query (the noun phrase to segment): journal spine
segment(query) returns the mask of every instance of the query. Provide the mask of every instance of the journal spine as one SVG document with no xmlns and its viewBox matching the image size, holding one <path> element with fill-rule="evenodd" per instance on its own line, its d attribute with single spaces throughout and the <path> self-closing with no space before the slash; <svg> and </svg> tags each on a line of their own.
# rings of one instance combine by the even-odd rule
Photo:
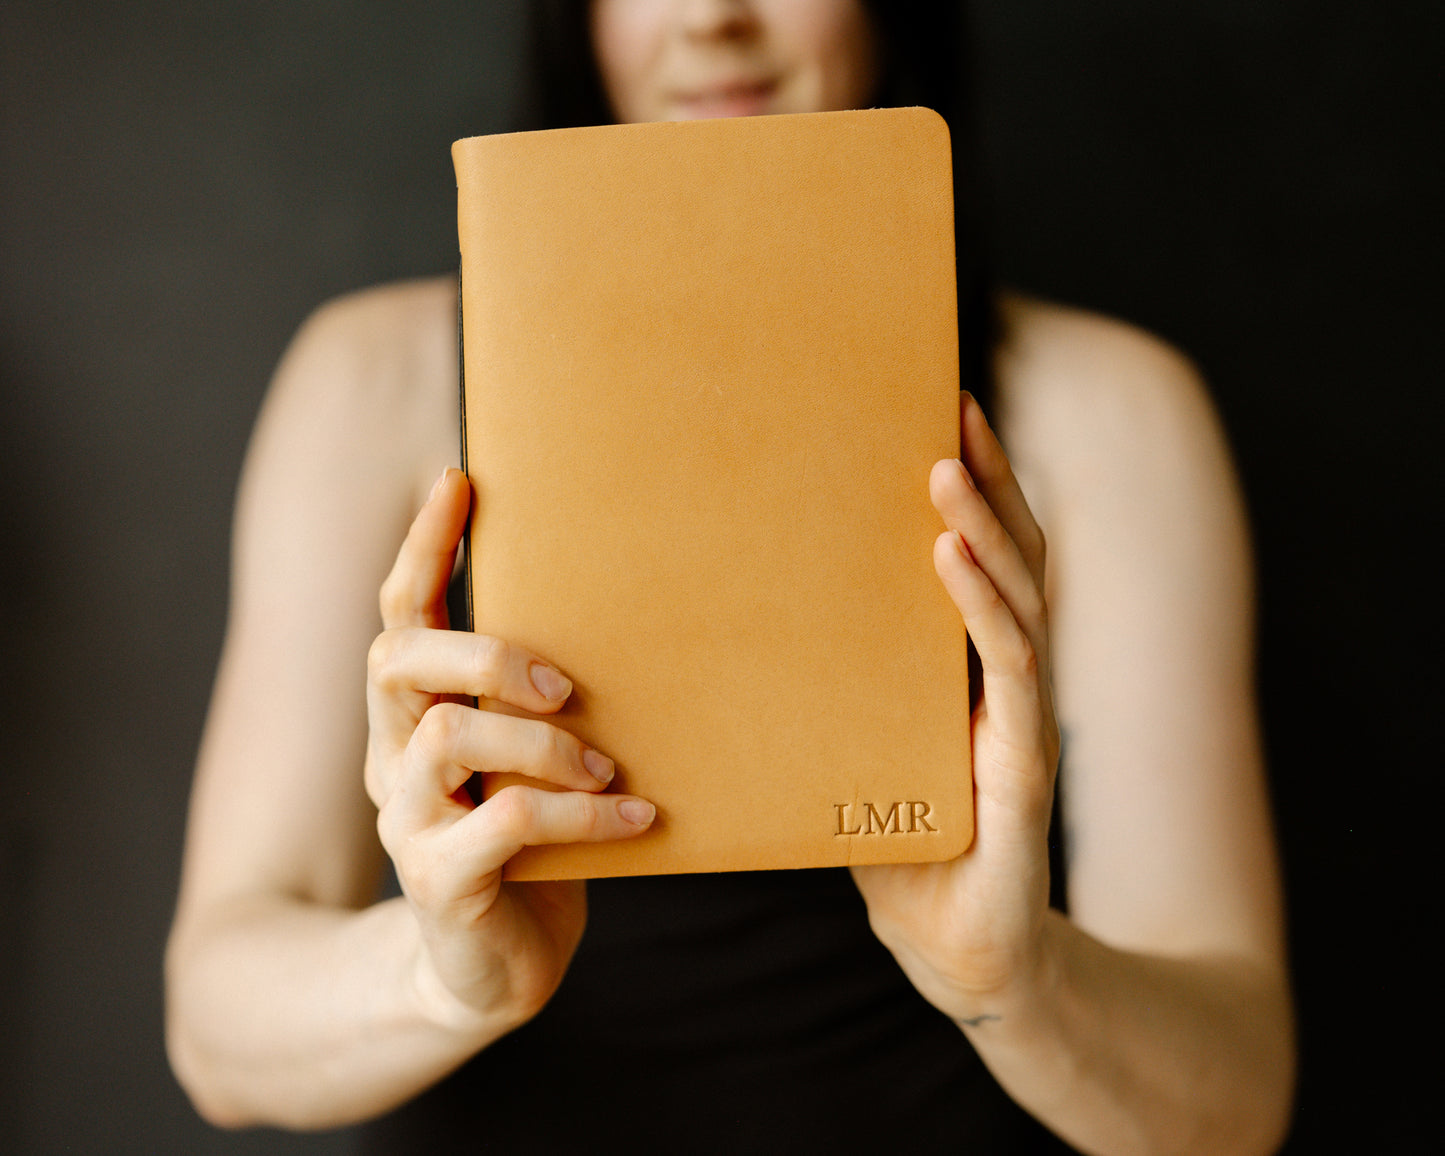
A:
<svg viewBox="0 0 1445 1156">
<path fill-rule="evenodd" d="M 463 318 L 462 271 L 459 262 L 457 280 L 457 348 L 460 448 L 460 469 L 469 478 L 465 369 Z M 470 632 L 475 629 L 473 602 L 473 562 L 471 540 L 472 513 L 470 509 L 463 537 L 463 546 L 466 617 L 464 630 Z"/>
</svg>

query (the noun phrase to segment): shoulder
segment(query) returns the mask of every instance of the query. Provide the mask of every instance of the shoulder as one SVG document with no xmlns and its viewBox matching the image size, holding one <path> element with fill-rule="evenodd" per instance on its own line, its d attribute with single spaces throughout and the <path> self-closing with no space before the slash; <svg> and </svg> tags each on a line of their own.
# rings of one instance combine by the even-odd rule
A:
<svg viewBox="0 0 1445 1156">
<path fill-rule="evenodd" d="M 350 385 L 379 390 L 408 388 L 456 373 L 456 287 L 452 278 L 440 277 L 393 283 L 349 293 L 323 304 L 303 323 L 281 364 L 282 375 L 300 368 L 311 371 L 322 381 L 336 381 L 344 375 Z"/>
<path fill-rule="evenodd" d="M 1014 451 L 1031 456 L 1044 449 L 1055 462 L 1112 456 L 1121 444 L 1134 447 L 1121 466 L 1158 443 L 1158 438 L 1213 436 L 1217 431 L 1213 408 L 1199 371 L 1185 355 L 1163 340 L 1131 324 L 1088 311 L 1011 294 L 1000 300 L 1001 334 L 995 364 L 999 390 L 999 422 L 1022 443 Z"/>
<path fill-rule="evenodd" d="M 455 279 L 447 275 L 387 283 L 347 293 L 322 304 L 310 317 L 303 331 L 334 339 L 347 339 L 373 345 L 383 342 L 418 346 L 449 333 L 454 338 L 457 296 Z"/>
<path fill-rule="evenodd" d="M 1171 344 L 1135 326 L 1091 312 L 1011 294 L 1000 299 L 1001 338 L 994 363 L 998 388 L 996 424 L 1047 530 L 1094 515 L 1113 518 L 1124 507 L 1139 525 L 1238 499 L 1223 430 L 1197 366 Z"/>
<path fill-rule="evenodd" d="M 367 455 L 373 467 L 415 474 L 419 484 L 454 459 L 457 378 L 456 287 L 452 278 L 440 277 L 384 285 L 348 294 L 323 304 L 302 324 L 279 364 L 255 434 L 258 442 L 300 440 L 310 452 L 344 459 Z"/>
</svg>

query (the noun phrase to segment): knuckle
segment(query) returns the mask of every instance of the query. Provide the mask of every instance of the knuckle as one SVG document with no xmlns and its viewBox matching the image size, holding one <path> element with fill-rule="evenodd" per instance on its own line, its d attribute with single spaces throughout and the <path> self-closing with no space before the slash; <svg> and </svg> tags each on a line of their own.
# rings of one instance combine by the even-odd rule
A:
<svg viewBox="0 0 1445 1156">
<path fill-rule="evenodd" d="M 420 632 L 411 626 L 395 626 L 376 635 L 367 649 L 367 681 L 385 691 L 398 691 L 412 684 L 413 673 L 410 669 L 415 664 Z"/>
<path fill-rule="evenodd" d="M 376 822 L 378 838 L 383 848 L 399 867 L 406 844 L 406 835 L 396 807 L 384 804 L 378 811 Z"/>
<path fill-rule="evenodd" d="M 554 808 L 553 817 L 554 837 L 560 836 L 571 842 L 595 841 L 603 834 L 607 815 L 598 799 L 591 795 L 579 792 L 549 792 L 549 801 Z"/>
<path fill-rule="evenodd" d="M 1043 592 L 1036 589 L 1034 595 L 1036 603 L 1034 611 L 1035 619 L 1044 638 L 1048 637 L 1050 614 L 1047 600 Z"/>
<path fill-rule="evenodd" d="M 1046 551 L 1046 542 L 1044 532 L 1034 519 L 1029 518 L 1016 534 L 1016 541 L 1021 552 L 1026 559 L 1035 559 L 1042 561 Z"/>
<path fill-rule="evenodd" d="M 524 842 L 526 834 L 536 825 L 537 809 L 532 792 L 517 785 L 504 787 L 484 805 L 489 811 L 492 822 L 499 832 L 513 841 Z"/>
<path fill-rule="evenodd" d="M 570 768 L 580 763 L 580 742 L 567 733 L 547 724 L 538 724 L 536 742 L 539 765 L 560 768 Z"/>
<path fill-rule="evenodd" d="M 1006 557 L 1011 548 L 1017 547 L 1017 543 L 1006 526 L 992 510 L 982 503 L 981 497 L 980 504 L 986 517 L 975 532 L 980 539 L 983 553 L 990 557 Z"/>
<path fill-rule="evenodd" d="M 488 635 L 477 634 L 473 638 L 473 666 L 487 686 L 496 687 L 500 684 L 508 663 L 510 647 L 504 640 Z"/>
<path fill-rule="evenodd" d="M 602 815 L 597 801 L 589 795 L 575 795 L 571 797 L 571 806 L 575 812 L 575 834 L 577 839 L 583 841 L 592 839 L 598 834 L 602 824 Z"/>
<path fill-rule="evenodd" d="M 1057 773 L 1062 744 L 1060 729 L 1051 714 L 1045 729 L 1045 754 L 1046 764 L 1050 768 L 1051 784 Z"/>
<path fill-rule="evenodd" d="M 1007 605 L 1002 596 L 993 584 L 989 582 L 981 592 L 979 599 L 979 615 L 991 618 L 1003 614 L 1009 613 Z"/>
<path fill-rule="evenodd" d="M 1031 541 L 1031 549 L 1033 556 L 1037 559 L 1041 570 L 1047 555 L 1047 539 L 1043 530 L 1036 522 L 1032 522 Z"/>
<path fill-rule="evenodd" d="M 384 621 L 391 621 L 405 616 L 412 608 L 412 600 L 408 585 L 397 569 L 393 569 L 382 583 L 379 593 L 379 607 Z"/>
<path fill-rule="evenodd" d="M 441 905 L 447 896 L 436 865 L 427 860 L 398 865 L 398 880 L 409 901 L 421 910 L 431 910 Z"/>
<path fill-rule="evenodd" d="M 1021 593 L 1018 600 L 1017 615 L 1021 624 L 1026 630 L 1032 627 L 1047 628 L 1047 608 L 1043 593 L 1034 584 L 1028 584 Z"/>
<path fill-rule="evenodd" d="M 395 649 L 395 640 L 392 631 L 387 630 L 374 638 L 368 650 L 367 659 L 368 676 L 373 682 L 380 681 L 382 676 L 391 663 Z"/>
<path fill-rule="evenodd" d="M 1013 649 L 1012 662 L 1019 674 L 1027 678 L 1035 677 L 1039 669 L 1039 657 L 1036 649 L 1027 637 L 1020 632 Z"/>
<path fill-rule="evenodd" d="M 513 768 L 524 773 L 546 775 L 547 771 L 555 765 L 558 749 L 555 729 L 537 720 L 517 720 L 511 757 L 516 761 Z"/>
<path fill-rule="evenodd" d="M 433 759 L 448 759 L 454 757 L 465 735 L 467 727 L 467 709 L 459 704 L 448 702 L 440 702 L 429 707 L 420 720 L 413 735 L 413 744 L 419 752 Z"/>
<path fill-rule="evenodd" d="M 1034 742 L 1001 740 L 996 742 L 991 757 L 993 763 L 1004 774 L 1001 781 L 1002 795 L 1017 811 L 1034 818 L 1045 818 L 1052 808 L 1054 777 L 1051 769 L 1041 757 L 1042 753 Z"/>
<path fill-rule="evenodd" d="M 530 769 L 535 770 L 548 766 L 555 747 L 551 736 L 543 725 L 531 723 L 525 727 L 522 737 L 522 745 L 526 748 L 521 759 Z"/>
<path fill-rule="evenodd" d="M 385 803 L 388 795 L 387 785 L 377 759 L 373 757 L 368 757 L 364 770 L 363 777 L 364 787 L 369 798 L 374 806 L 381 809 Z"/>
</svg>

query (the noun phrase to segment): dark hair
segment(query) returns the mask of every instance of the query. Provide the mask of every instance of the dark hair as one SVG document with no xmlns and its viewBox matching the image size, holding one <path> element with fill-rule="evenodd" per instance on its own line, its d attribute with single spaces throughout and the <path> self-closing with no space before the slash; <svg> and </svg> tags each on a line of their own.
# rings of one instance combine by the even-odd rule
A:
<svg viewBox="0 0 1445 1156">
<path fill-rule="evenodd" d="M 987 409 L 991 395 L 991 354 L 996 334 L 991 280 L 983 238 L 982 186 L 972 80 L 966 36 L 969 30 L 963 3 L 944 0 L 863 0 L 881 53 L 880 83 L 873 102 L 880 107 L 919 105 L 937 110 L 950 126 L 954 165 L 956 258 L 957 262 L 961 387 L 971 390 Z M 519 128 L 557 128 L 610 123 L 615 117 L 606 97 L 591 42 L 588 0 L 535 0 L 531 7 L 526 79 Z"/>
</svg>

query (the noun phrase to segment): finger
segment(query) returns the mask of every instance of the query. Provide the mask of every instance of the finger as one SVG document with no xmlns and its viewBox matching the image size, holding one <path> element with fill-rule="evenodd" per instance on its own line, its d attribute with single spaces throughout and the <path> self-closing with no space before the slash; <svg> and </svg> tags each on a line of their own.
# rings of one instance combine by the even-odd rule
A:
<svg viewBox="0 0 1445 1156">
<path fill-rule="evenodd" d="M 965 391 L 960 394 L 960 416 L 962 460 L 976 485 L 1019 550 L 1037 583 L 1042 586 L 1044 578 L 1045 552 L 1044 536 L 1021 489 L 1007 456 L 975 398 Z"/>
<path fill-rule="evenodd" d="M 470 505 L 470 485 L 462 471 L 449 468 L 439 477 L 426 501 L 412 523 L 391 571 L 381 587 L 380 607 L 384 627 L 421 626 L 443 629 L 447 627 L 446 595 Z"/>
<path fill-rule="evenodd" d="M 934 562 L 937 573 L 964 619 L 983 668 L 983 695 L 990 717 L 1005 735 L 1029 736 L 1038 734 L 1047 712 L 1044 697 L 1047 693 L 1037 650 L 1007 604 L 957 531 L 949 530 L 935 540 Z"/>
<path fill-rule="evenodd" d="M 451 702 L 440 702 L 428 709 L 415 730 L 403 756 L 395 789 L 395 818 L 406 828 L 416 830 L 457 815 L 454 806 L 470 809 L 458 793 L 474 772 L 512 772 L 572 790 L 601 791 L 616 774 L 613 761 L 560 728 L 544 721 L 485 711 Z"/>
<path fill-rule="evenodd" d="M 384 632 L 373 643 L 368 656 L 368 700 L 372 729 L 399 746 L 406 743 L 414 726 L 439 694 L 461 694 L 505 703 L 535 713 L 550 713 L 559 709 L 573 690 L 570 680 L 553 666 L 526 649 L 488 635 L 401 626 Z"/>
<path fill-rule="evenodd" d="M 656 806 L 635 796 L 554 791 L 511 784 L 503 789 L 441 835 L 444 852 L 478 874 L 497 869 L 525 846 L 608 841 L 633 837 L 646 831 L 656 818 Z"/>
<path fill-rule="evenodd" d="M 1058 733 L 1048 683 L 1039 670 L 1037 654 L 955 532 L 947 532 L 935 542 L 935 566 L 967 622 L 981 662 L 983 693 L 973 721 L 975 738 L 973 770 L 980 808 L 990 809 L 990 820 L 979 819 L 979 840 L 1007 838 L 1009 829 L 1026 839 L 1047 825 L 1058 753 Z"/>
<path fill-rule="evenodd" d="M 956 460 L 946 460 L 935 464 L 930 479 L 931 498 L 948 528 L 961 534 L 969 557 L 987 576 L 992 588 L 1041 654 L 1047 651 L 1046 611 L 1040 582 L 1018 546 L 980 490 L 974 486 L 967 470 Z M 976 625 L 965 616 L 971 634 Z"/>
</svg>

